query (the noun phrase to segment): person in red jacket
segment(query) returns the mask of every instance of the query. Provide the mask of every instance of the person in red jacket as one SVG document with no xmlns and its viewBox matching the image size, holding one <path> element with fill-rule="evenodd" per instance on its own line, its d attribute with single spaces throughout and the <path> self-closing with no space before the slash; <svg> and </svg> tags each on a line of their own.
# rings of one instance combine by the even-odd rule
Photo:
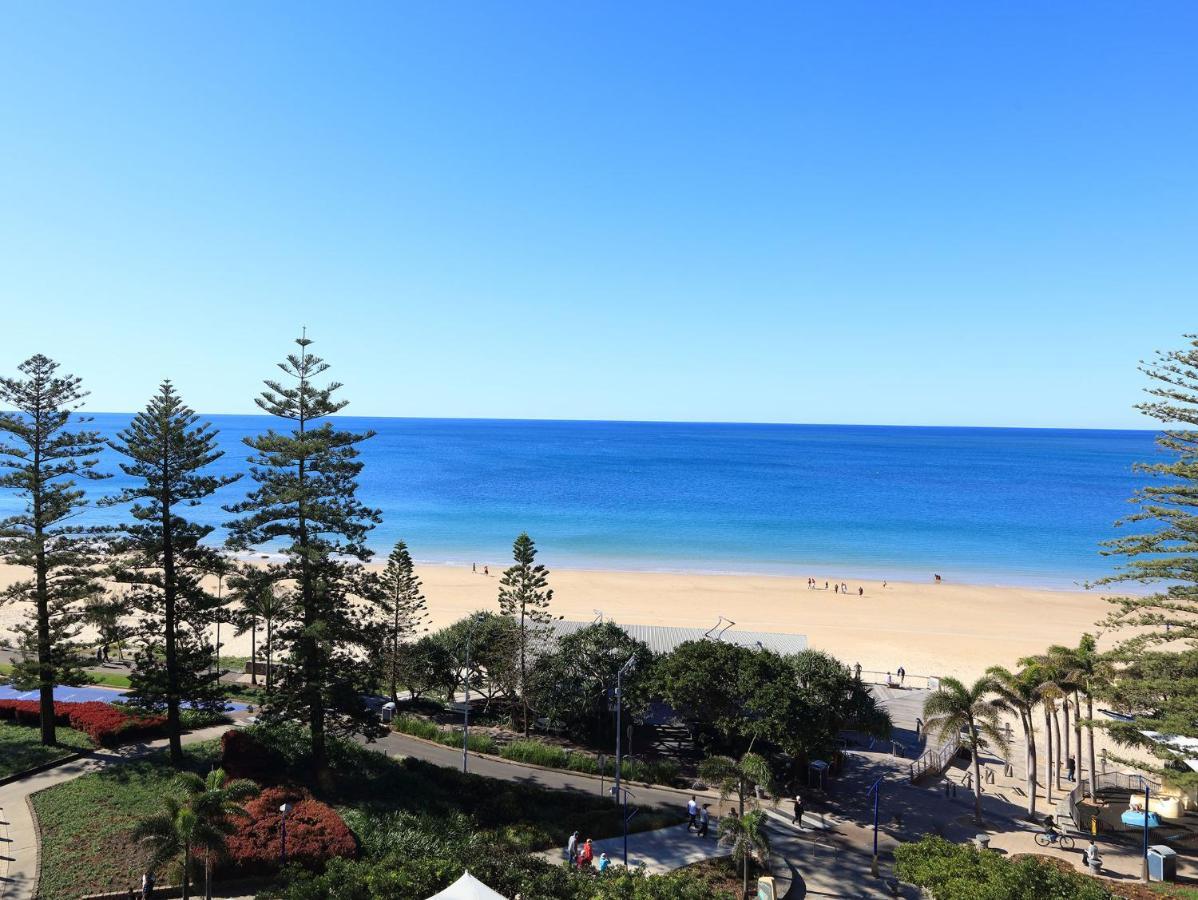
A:
<svg viewBox="0 0 1198 900">
<path fill-rule="evenodd" d="M 588 838 L 579 852 L 578 857 L 578 867 L 580 871 L 590 867 L 594 856 L 592 842 L 590 838 Z"/>
</svg>

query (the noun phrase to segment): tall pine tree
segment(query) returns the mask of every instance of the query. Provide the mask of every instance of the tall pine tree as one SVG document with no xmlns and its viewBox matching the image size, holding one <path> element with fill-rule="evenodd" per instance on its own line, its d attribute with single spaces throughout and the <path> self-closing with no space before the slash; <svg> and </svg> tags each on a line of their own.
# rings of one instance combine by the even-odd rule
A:
<svg viewBox="0 0 1198 900">
<path fill-rule="evenodd" d="M 389 691 L 393 701 L 397 702 L 401 649 L 427 622 L 427 608 L 420 579 L 415 573 L 411 556 L 406 544 L 401 540 L 394 546 L 384 570 L 375 577 L 373 587 L 376 600 L 385 617 L 385 648 L 383 654 Z"/>
<path fill-rule="evenodd" d="M 1146 744 L 1181 772 L 1183 754 L 1146 740 L 1140 731 L 1148 730 L 1193 737 L 1198 736 L 1198 667 L 1195 663 L 1198 647 L 1198 335 L 1187 335 L 1189 347 L 1160 354 L 1140 368 L 1151 379 L 1150 400 L 1136 407 L 1167 426 L 1156 442 L 1167 458 L 1135 467 L 1151 480 L 1131 498 L 1139 510 L 1118 524 L 1135 528 L 1137 533 L 1108 542 L 1103 553 L 1125 558 L 1118 572 L 1100 584 L 1131 583 L 1154 587 L 1150 593 L 1111 598 L 1116 608 L 1107 623 L 1116 628 L 1134 628 L 1136 633 L 1120 643 L 1113 654 L 1115 684 L 1107 692 L 1137 718 L 1129 727 L 1111 726 L 1110 730 L 1120 742 Z M 1182 653 L 1172 652 L 1179 644 L 1189 649 Z"/>
<path fill-rule="evenodd" d="M 286 432 L 269 431 L 244 441 L 253 450 L 251 475 L 258 485 L 243 501 L 226 509 L 241 516 L 229 523 L 229 545 L 236 550 L 270 547 L 282 552 L 295 615 L 279 627 L 276 639 L 290 657 L 264 712 L 267 719 L 297 719 L 309 725 L 315 774 L 322 775 L 326 764 L 326 732 L 369 731 L 374 725 L 361 697 L 369 686 L 369 669 L 360 659 L 370 634 L 359 589 L 361 563 L 370 557 L 364 538 L 380 517 L 376 510 L 365 507 L 357 498 L 358 444 L 374 435 L 337 429 L 327 419 L 348 403 L 332 396 L 342 386 L 334 381 L 319 387 L 314 381 L 330 367 L 308 350 L 312 342 L 304 336 L 296 341 L 300 349 L 278 365 L 289 381 L 268 380 L 256 403 L 266 412 L 292 424 Z"/>
<path fill-rule="evenodd" d="M 128 504 L 131 521 L 119 526 L 113 575 L 118 582 L 128 585 L 127 601 L 139 614 L 138 631 L 139 649 L 131 679 L 131 697 L 142 705 L 166 711 L 171 765 L 182 765 L 180 706 L 184 701 L 200 708 L 219 709 L 223 702 L 217 673 L 209 671 L 212 649 L 205 638 L 206 628 L 216 620 L 218 601 L 203 588 L 203 579 L 218 551 L 201 543 L 214 529 L 185 518 L 186 510 L 196 507 L 220 488 L 237 480 L 241 475 L 215 475 L 209 470 L 225 454 L 216 448 L 216 431 L 183 402 L 168 379 L 146 406 L 109 446 L 128 460 L 119 466 L 133 483 L 102 503 L 106 505 Z"/>
<path fill-rule="evenodd" d="M 77 479 L 103 478 L 94 468 L 103 445 L 97 430 L 75 427 L 91 421 L 74 415 L 87 395 L 78 377 L 57 374 L 58 364 L 39 353 L 19 365 L 20 378 L 0 378 L 0 403 L 14 410 L 0 415 L 0 487 L 14 490 L 26 503 L 23 511 L 0 521 L 0 555 L 7 564 L 31 570 L 32 578 L 14 583 L 3 592 L 3 601 L 31 603 L 31 609 L 18 629 L 21 657 L 15 665 L 14 682 L 39 688 L 42 744 L 55 745 L 53 690 L 55 684 L 79 685 L 88 680 L 78 661 L 76 642 L 87 603 L 104 591 L 96 577 L 97 536 L 86 529 L 68 524 L 87 503 L 84 492 L 77 487 Z"/>
<path fill-rule="evenodd" d="M 514 542 L 513 549 L 514 564 L 505 571 L 500 579 L 499 602 L 501 613 L 512 618 L 517 624 L 517 648 L 519 664 L 519 690 L 522 713 L 524 736 L 529 736 L 529 708 L 527 696 L 527 660 L 530 643 L 545 632 L 545 627 L 553 618 L 548 609 L 554 592 L 548 586 L 548 568 L 535 562 L 536 552 L 535 544 L 527 533 L 521 533 Z"/>
</svg>

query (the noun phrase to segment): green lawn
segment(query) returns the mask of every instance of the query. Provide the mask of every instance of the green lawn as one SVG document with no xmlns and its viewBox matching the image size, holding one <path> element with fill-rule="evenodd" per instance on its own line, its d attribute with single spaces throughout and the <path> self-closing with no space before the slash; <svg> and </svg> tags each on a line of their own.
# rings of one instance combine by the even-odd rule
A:
<svg viewBox="0 0 1198 900">
<path fill-rule="evenodd" d="M 101 673 L 103 674 L 91 674 L 95 684 L 120 688 L 129 688 L 129 679 L 127 675 L 117 674 Z M 0 676 L 6 676 L 11 674 L 13 669 L 13 665 L 6 663 L 0 663 Z"/>
<path fill-rule="evenodd" d="M 41 900 L 74 900 L 84 894 L 126 889 L 139 883 L 149 852 L 129 840 L 129 830 L 138 817 L 156 810 L 173 776 L 163 752 L 142 760 L 121 764 L 97 773 L 89 774 L 33 795 L 32 800 L 39 822 L 42 844 L 40 893 Z M 186 747 L 191 769 L 204 774 L 219 756 L 219 743 L 214 741 Z"/>
<path fill-rule="evenodd" d="M 47 747 L 40 744 L 40 728 L 20 725 L 9 722 L 0 722 L 0 777 L 5 777 L 66 756 L 78 750 L 90 750 L 93 745 L 87 736 L 68 727 L 60 727 L 56 729 L 59 746 Z"/>
</svg>

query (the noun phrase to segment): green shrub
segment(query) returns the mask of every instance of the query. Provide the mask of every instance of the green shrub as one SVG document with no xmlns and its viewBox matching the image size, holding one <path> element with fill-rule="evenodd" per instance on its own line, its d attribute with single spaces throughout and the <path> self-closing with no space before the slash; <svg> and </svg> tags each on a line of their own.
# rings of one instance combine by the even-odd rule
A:
<svg viewBox="0 0 1198 900">
<path fill-rule="evenodd" d="M 401 714 L 393 719 L 391 728 L 395 731 L 460 749 L 462 745 L 462 733 L 456 729 L 440 727 L 434 723 L 420 717 L 406 714 Z M 493 737 L 484 733 L 474 733 L 469 736 L 469 750 L 479 753 L 497 754 L 498 746 Z"/>
<path fill-rule="evenodd" d="M 917 842 L 895 847 L 895 871 L 899 878 L 929 890 L 937 900 L 1074 900 L 1108 900 L 1113 896 L 1100 882 L 1082 874 L 1066 871 L 1038 858 L 1026 857 L 1014 861 L 991 851 L 981 851 L 970 845 L 957 845 L 935 836 L 926 836 Z"/>
</svg>

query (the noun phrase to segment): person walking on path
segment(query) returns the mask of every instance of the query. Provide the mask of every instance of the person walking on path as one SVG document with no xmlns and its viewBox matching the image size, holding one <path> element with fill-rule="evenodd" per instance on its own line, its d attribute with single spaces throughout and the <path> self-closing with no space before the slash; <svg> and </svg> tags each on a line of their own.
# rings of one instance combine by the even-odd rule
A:
<svg viewBox="0 0 1198 900">
<path fill-rule="evenodd" d="M 709 804 L 703 804 L 700 813 L 698 835 L 700 837 L 707 837 L 709 826 Z"/>
<path fill-rule="evenodd" d="M 1075 782 L 1076 765 L 1076 761 L 1075 757 L 1071 756 L 1067 759 L 1066 768 L 1068 781 L 1072 783 Z"/>
<path fill-rule="evenodd" d="M 576 829 L 570 836 L 568 840 L 566 849 L 569 862 L 572 867 L 576 863 L 578 852 L 578 845 L 579 833 Z"/>
<path fill-rule="evenodd" d="M 906 672 L 904 666 L 899 666 L 896 673 L 899 678 L 900 687 L 904 685 Z"/>
<path fill-rule="evenodd" d="M 578 856 L 577 866 L 580 871 L 590 868 L 593 858 L 593 850 L 592 841 L 589 837 L 585 842 Z"/>
<path fill-rule="evenodd" d="M 598 866 L 598 871 L 601 873 L 607 870 L 610 864 L 610 860 L 605 852 L 601 854 Z"/>
<path fill-rule="evenodd" d="M 802 827 L 802 823 L 804 810 L 804 804 L 801 795 L 796 794 L 793 803 L 793 820 L 792 824 Z"/>
<path fill-rule="evenodd" d="M 699 811 L 695 796 L 692 796 L 687 804 L 688 823 L 687 826 L 688 833 L 698 828 L 698 824 L 697 820 Z"/>
</svg>

